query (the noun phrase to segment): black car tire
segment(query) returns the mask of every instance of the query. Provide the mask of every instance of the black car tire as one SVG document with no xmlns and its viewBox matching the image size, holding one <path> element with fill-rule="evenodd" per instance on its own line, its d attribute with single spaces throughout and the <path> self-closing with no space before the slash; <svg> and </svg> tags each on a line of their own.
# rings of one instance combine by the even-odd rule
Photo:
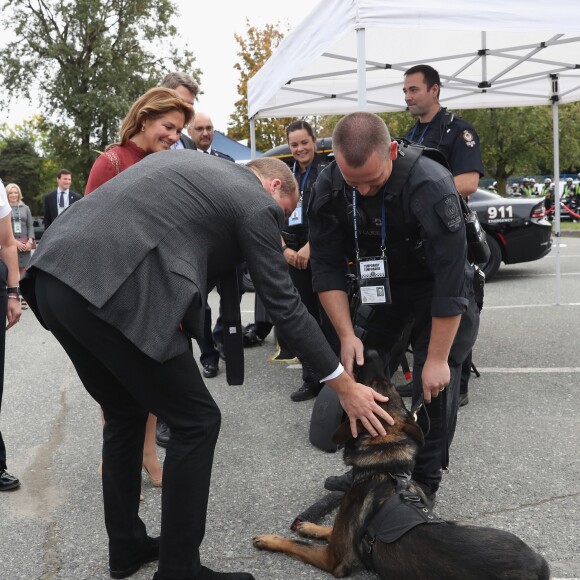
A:
<svg viewBox="0 0 580 580">
<path fill-rule="evenodd" d="M 498 243 L 492 236 L 488 234 L 487 237 L 487 242 L 490 249 L 491 254 L 489 259 L 487 263 L 482 267 L 482 269 L 486 277 L 486 282 L 493 278 L 499 269 L 501 262 L 502 256 L 500 247 Z"/>
</svg>

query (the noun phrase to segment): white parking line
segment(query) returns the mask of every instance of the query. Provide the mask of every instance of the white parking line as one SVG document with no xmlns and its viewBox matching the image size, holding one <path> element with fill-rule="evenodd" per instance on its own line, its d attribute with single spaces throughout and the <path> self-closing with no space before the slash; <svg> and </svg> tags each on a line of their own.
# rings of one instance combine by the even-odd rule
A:
<svg viewBox="0 0 580 580">
<path fill-rule="evenodd" d="M 554 273 L 545 273 L 543 274 L 525 274 L 517 275 L 519 274 L 502 275 L 500 279 L 526 278 L 537 277 L 554 277 L 557 275 Z M 567 273 L 560 273 L 560 277 L 572 276 L 576 276 L 580 275 L 580 272 L 569 272 Z"/>
<path fill-rule="evenodd" d="M 580 367 L 557 367 L 553 368 L 549 367 L 543 368 L 523 367 L 517 368 L 485 367 L 479 367 L 478 365 L 477 370 L 482 373 L 513 374 L 538 374 L 542 373 L 547 374 L 559 373 L 558 374 L 580 373 Z"/>
<path fill-rule="evenodd" d="M 547 304 L 517 304 L 505 305 L 489 306 L 486 304 L 484 304 L 484 308 L 487 312 L 489 310 L 500 309 L 526 308 L 533 308 L 558 307 L 569 306 L 576 307 L 580 306 L 580 303 L 566 303 L 558 305 L 552 303 Z"/>
<path fill-rule="evenodd" d="M 480 373 L 499 374 L 569 374 L 580 373 L 580 367 L 500 367 L 479 367 L 478 365 L 477 369 Z M 302 364 L 290 364 L 285 368 L 292 370 L 297 370 L 302 369 Z"/>
</svg>

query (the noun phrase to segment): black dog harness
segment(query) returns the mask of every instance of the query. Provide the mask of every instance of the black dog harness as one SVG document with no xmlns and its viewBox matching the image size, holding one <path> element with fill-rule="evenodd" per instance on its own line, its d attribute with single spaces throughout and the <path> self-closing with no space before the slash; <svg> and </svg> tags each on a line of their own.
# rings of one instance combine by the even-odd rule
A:
<svg viewBox="0 0 580 580">
<path fill-rule="evenodd" d="M 391 543 L 396 541 L 406 533 L 420 524 L 440 524 L 445 522 L 438 517 L 423 502 L 419 495 L 408 491 L 410 477 L 410 473 L 388 474 L 396 483 L 396 493 L 385 502 L 370 521 L 366 529 L 362 542 L 364 550 L 363 557 L 363 562 L 366 568 L 374 570 L 372 553 L 377 540 L 386 543 Z"/>
</svg>

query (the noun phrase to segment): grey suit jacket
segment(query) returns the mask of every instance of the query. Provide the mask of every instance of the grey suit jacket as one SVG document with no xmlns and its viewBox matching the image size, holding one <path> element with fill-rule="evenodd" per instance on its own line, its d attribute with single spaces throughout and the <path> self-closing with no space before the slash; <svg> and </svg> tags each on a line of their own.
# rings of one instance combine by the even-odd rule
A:
<svg viewBox="0 0 580 580">
<path fill-rule="evenodd" d="M 291 346 L 316 376 L 323 377 L 337 369 L 338 361 L 313 318 L 309 315 L 292 283 L 281 251 L 280 232 L 284 219 L 282 210 L 264 190 L 256 176 L 247 168 L 190 150 L 180 150 L 155 153 L 127 169 L 64 212 L 43 237 L 43 242 L 33 256 L 29 266 L 48 272 L 78 292 L 90 303 L 95 314 L 118 329 L 142 351 L 158 361 L 164 361 L 185 351 L 189 341 L 177 327 L 187 317 L 197 337 L 202 336 L 205 299 L 208 283 L 245 260 L 256 289 L 277 327 Z M 124 227 L 119 228 L 119 216 L 133 216 L 130 220 L 123 219 Z"/>
</svg>

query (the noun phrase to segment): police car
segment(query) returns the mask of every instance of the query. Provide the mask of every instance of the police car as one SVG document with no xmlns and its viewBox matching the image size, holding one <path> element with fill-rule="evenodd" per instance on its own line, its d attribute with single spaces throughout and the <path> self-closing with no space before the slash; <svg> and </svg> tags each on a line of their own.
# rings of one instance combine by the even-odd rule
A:
<svg viewBox="0 0 580 580">
<path fill-rule="evenodd" d="M 468 204 L 471 209 L 476 211 L 480 222 L 487 235 L 487 239 L 491 252 L 491 256 L 488 262 L 483 268 L 487 280 L 491 279 L 497 272 L 501 263 L 512 264 L 537 260 L 549 253 L 552 245 L 552 227 L 546 216 L 543 197 L 517 197 L 505 198 L 493 192 L 481 189 L 477 189 L 469 198 Z"/>
<path fill-rule="evenodd" d="M 543 197 L 519 198 L 505 198 L 489 190 L 478 189 L 469 197 L 468 204 L 477 213 L 481 226 L 485 230 L 491 253 L 489 261 L 482 268 L 488 281 L 496 274 L 502 262 L 506 264 L 520 263 L 540 259 L 550 252 L 552 244 L 551 233 L 553 228 L 546 216 Z M 263 156 L 279 158 L 291 167 L 295 161 L 287 145 L 281 145 L 266 152 Z M 332 138 L 322 138 L 317 140 L 317 154 L 326 158 L 329 162 L 333 159 Z"/>
</svg>

